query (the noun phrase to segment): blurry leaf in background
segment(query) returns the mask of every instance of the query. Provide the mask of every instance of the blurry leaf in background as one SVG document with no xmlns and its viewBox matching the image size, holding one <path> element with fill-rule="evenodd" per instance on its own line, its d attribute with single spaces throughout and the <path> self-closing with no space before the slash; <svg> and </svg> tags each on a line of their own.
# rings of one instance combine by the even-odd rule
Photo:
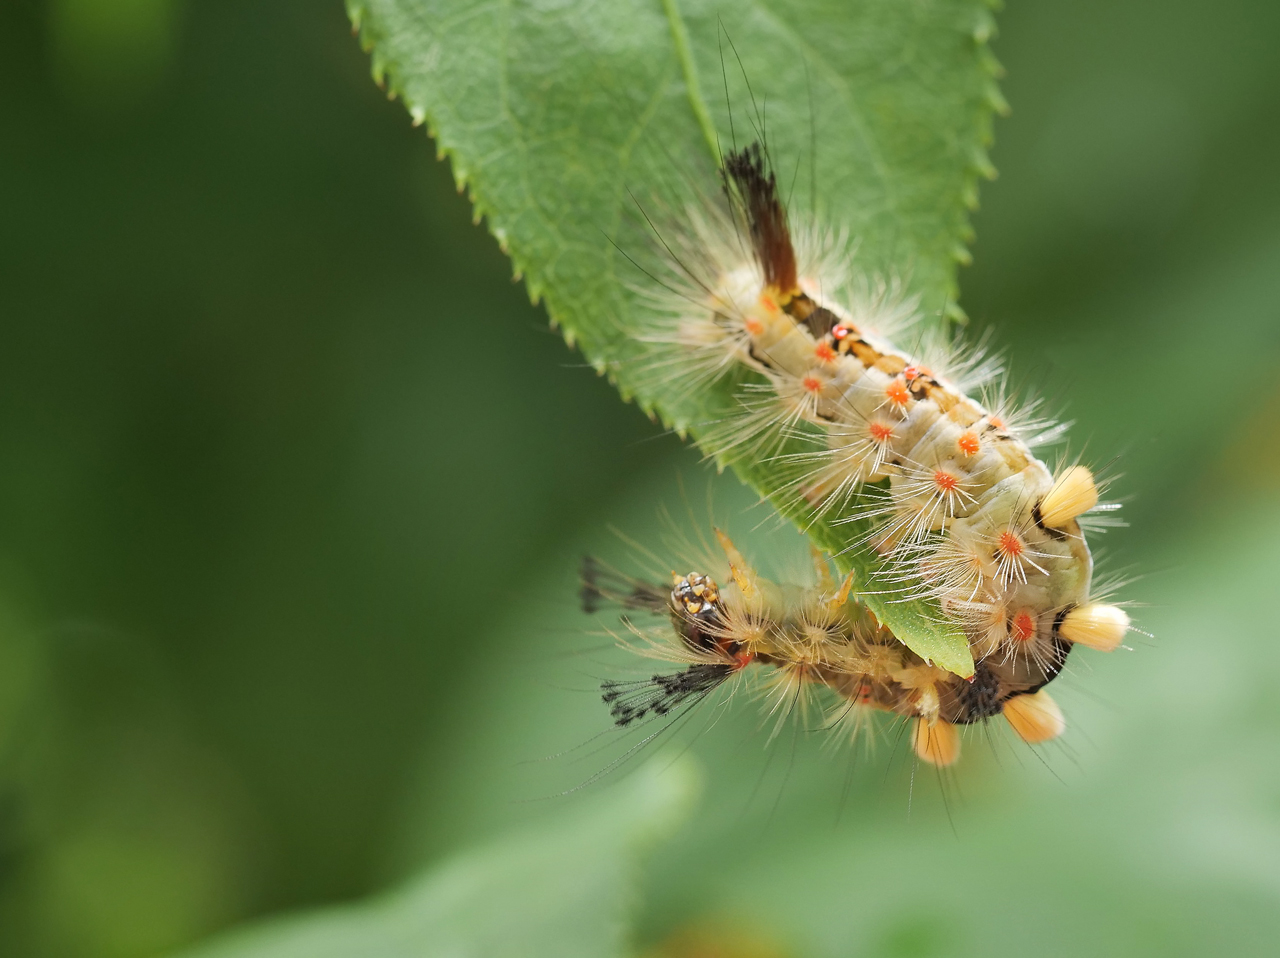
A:
<svg viewBox="0 0 1280 958">
<path fill-rule="evenodd" d="M 1067 91 L 1045 120 L 1047 124 L 1035 149 L 1045 194 L 1040 214 L 1053 218 L 1057 237 L 1168 228 L 1188 203 L 1204 145 L 1199 139 L 1203 132 L 1185 103 L 1165 86 L 1140 77 L 1114 75 L 1096 78 Z"/>
<path fill-rule="evenodd" d="M 51 0 L 49 7 L 50 32 L 57 78 L 64 94 L 86 108 L 116 107 L 154 93 L 177 51 L 177 28 L 183 0 Z"/>
<path fill-rule="evenodd" d="M 1200 495 L 1208 500 L 1222 495 L 1233 496 L 1244 494 L 1252 499 L 1280 489 L 1280 382 L 1271 380 L 1269 394 L 1264 392 L 1257 396 L 1249 411 L 1229 427 L 1229 442 L 1213 465 L 1201 479 Z"/>
<path fill-rule="evenodd" d="M 370 903 L 271 922 L 262 927 L 233 934 L 186 954 L 188 958 L 569 958 L 621 958 L 630 953 L 628 915 L 633 906 L 637 854 L 667 832 L 687 811 L 695 790 L 694 768 L 687 762 L 651 762 L 616 789 L 535 830 L 493 842 L 429 869 L 425 874 Z"/>
<path fill-rule="evenodd" d="M 0 927 L 4 927 L 7 953 L 124 956 L 152 954 L 208 932 L 241 913 L 258 889 L 259 860 L 252 841 L 259 830 L 236 774 L 192 734 L 146 645 L 92 626 L 68 626 L 36 636 L 8 621 L 0 642 L 10 674 L 0 697 L 4 733 L 0 779 L 0 846 L 6 851 L 0 863 Z M 22 688 L 14 688 L 14 675 L 26 678 Z"/>
<path fill-rule="evenodd" d="M 1184 2 L 1083 0 L 1067 5 L 1010 4 L 1001 16 L 997 51 L 1008 72 L 1002 86 L 1014 112 L 1000 125 L 993 156 L 1002 176 L 983 190 L 972 268 L 962 275 L 963 303 L 977 326 L 993 326 L 996 344 L 1012 344 L 1013 382 L 1038 391 L 1079 424 L 1072 431 L 1071 449 L 1123 476 L 1111 493 L 1124 498 L 1131 529 L 1108 533 L 1107 550 L 1132 553 L 1177 528 L 1168 521 L 1170 507 L 1201 514 L 1210 501 L 1199 478 L 1225 447 L 1263 389 L 1280 379 L 1280 201 L 1273 158 L 1280 152 L 1280 60 L 1271 53 L 1280 30 L 1280 5 L 1249 0 Z"/>
<path fill-rule="evenodd" d="M 738 917 L 731 922 L 704 921 L 680 928 L 648 950 L 641 953 L 641 958 L 790 958 L 790 953 L 783 949 L 749 922 Z"/>
</svg>

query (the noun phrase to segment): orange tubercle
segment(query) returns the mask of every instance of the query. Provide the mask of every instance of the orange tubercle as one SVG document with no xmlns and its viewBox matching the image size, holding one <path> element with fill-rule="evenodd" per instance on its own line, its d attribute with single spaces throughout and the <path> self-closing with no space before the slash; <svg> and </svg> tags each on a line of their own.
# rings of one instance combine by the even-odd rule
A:
<svg viewBox="0 0 1280 958">
<path fill-rule="evenodd" d="M 764 327 L 763 323 L 756 319 L 751 317 L 744 318 L 744 327 L 751 336 L 759 336 L 764 332 Z"/>
<path fill-rule="evenodd" d="M 873 440 L 879 443 L 883 443 L 892 440 L 893 436 L 893 430 L 891 426 L 877 422 L 871 422 L 868 427 L 869 434 Z"/>
<path fill-rule="evenodd" d="M 835 360 L 837 356 L 836 352 L 829 344 L 822 342 L 815 347 L 815 355 L 819 361 L 826 362 L 830 362 Z"/>
<path fill-rule="evenodd" d="M 780 307 L 774 297 L 768 292 L 762 292 L 758 300 L 760 306 L 768 313 L 775 315 L 780 311 Z"/>
<path fill-rule="evenodd" d="M 905 382 L 901 379 L 895 379 L 885 387 L 885 395 L 890 402 L 901 407 L 905 407 L 910 402 L 911 398 L 910 392 Z"/>
<path fill-rule="evenodd" d="M 935 486 L 941 491 L 945 493 L 953 492 L 957 489 L 959 482 L 955 476 L 943 470 L 937 470 L 934 474 L 933 479 Z"/>
<path fill-rule="evenodd" d="M 1036 623 L 1035 618 L 1028 610 L 1023 610 L 1016 613 L 1010 624 L 1010 637 L 1017 641 L 1026 641 L 1034 637 L 1036 633 Z"/>
<path fill-rule="evenodd" d="M 817 393 L 822 389 L 823 383 L 821 379 L 814 375 L 807 375 L 801 379 L 802 388 L 811 393 Z"/>
<path fill-rule="evenodd" d="M 961 453 L 967 456 L 974 456 L 980 451 L 980 440 L 976 433 L 972 431 L 967 431 L 957 438 L 957 447 Z"/>
<path fill-rule="evenodd" d="M 1005 530 L 998 535 L 996 542 L 997 551 L 1010 558 L 1015 558 L 1021 555 L 1024 550 L 1024 545 L 1017 535 L 1011 531 Z"/>
</svg>

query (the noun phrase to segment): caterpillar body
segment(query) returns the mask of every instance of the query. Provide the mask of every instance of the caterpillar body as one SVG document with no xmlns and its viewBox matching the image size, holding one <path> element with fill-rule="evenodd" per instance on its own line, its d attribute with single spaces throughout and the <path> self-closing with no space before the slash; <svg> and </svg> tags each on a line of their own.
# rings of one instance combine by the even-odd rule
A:
<svg viewBox="0 0 1280 958">
<path fill-rule="evenodd" d="M 919 355 L 893 346 L 887 335 L 908 325 L 918 311 L 890 282 L 856 281 L 848 242 L 838 234 L 792 229 L 765 152 L 756 144 L 726 154 L 721 172 L 728 209 L 691 209 L 689 232 L 662 241 L 673 262 L 660 289 L 645 291 L 660 325 L 637 334 L 655 350 L 651 367 L 673 390 L 673 370 L 692 389 L 743 370 L 757 375 L 739 388 L 737 411 L 700 429 L 703 446 L 715 455 L 784 458 L 795 472 L 790 490 L 812 510 L 836 522 L 870 522 L 865 544 L 887 559 L 891 588 L 904 598 L 928 597 L 965 632 L 976 667 L 973 676 L 960 677 L 935 667 L 899 643 L 844 587 L 779 604 L 780 590 L 747 571 L 728 542 L 733 585 L 723 588 L 702 573 L 678 577 L 670 594 L 639 584 L 631 600 L 670 614 L 683 655 L 695 657 L 684 674 L 605 692 L 618 723 L 701 696 L 749 665 L 772 666 L 791 683 L 820 683 L 850 702 L 917 718 L 913 741 L 921 758 L 945 766 L 959 754 L 954 728 L 1002 713 L 1025 740 L 1042 741 L 1062 731 L 1062 714 L 1041 689 L 1059 674 L 1074 644 L 1110 652 L 1119 646 L 1130 624 L 1123 609 L 1091 599 L 1093 561 L 1082 526 L 1106 524 L 1095 478 L 1085 466 L 1071 465 L 1055 477 L 1031 449 L 1064 431 L 1053 423 L 1011 409 L 998 385 L 985 405 L 965 393 L 998 377 L 1000 369 L 976 350 L 967 353 L 922 340 Z M 798 454 L 783 447 L 797 436 L 813 445 Z"/>
<path fill-rule="evenodd" d="M 1022 739 L 1033 744 L 1053 738 L 1065 728 L 1062 713 L 1043 687 L 1063 668 L 1071 644 L 1058 635 L 1038 641 L 1035 655 L 1003 660 L 982 659 L 968 680 L 928 663 L 896 639 L 852 593 L 852 575 L 835 584 L 825 557 L 817 556 L 820 583 L 817 587 L 775 584 L 757 574 L 723 533 L 716 531 L 728 559 L 728 576 L 713 577 L 705 572 L 672 573 L 671 587 L 621 575 L 588 556 L 583 565 L 583 606 L 591 613 L 608 601 L 626 610 L 623 619 L 629 633 L 622 639 L 644 655 L 684 666 L 675 672 L 654 674 L 638 681 L 605 681 L 601 694 L 616 724 L 623 728 L 680 714 L 720 687 L 753 671 L 764 672 L 776 706 L 794 702 L 810 690 L 826 688 L 839 699 L 834 715 L 857 730 L 868 709 L 893 713 L 912 721 L 911 742 L 920 758 L 937 765 L 950 765 L 960 756 L 958 728 L 1002 715 Z M 636 610 L 663 617 L 667 622 L 656 625 L 635 619 Z"/>
</svg>

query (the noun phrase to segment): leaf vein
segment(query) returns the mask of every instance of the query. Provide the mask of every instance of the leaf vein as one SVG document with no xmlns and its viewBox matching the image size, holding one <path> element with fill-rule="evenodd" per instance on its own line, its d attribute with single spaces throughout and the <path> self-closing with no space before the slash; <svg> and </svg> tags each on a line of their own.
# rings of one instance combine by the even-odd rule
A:
<svg viewBox="0 0 1280 958">
<path fill-rule="evenodd" d="M 715 162 L 719 163 L 720 155 L 718 134 L 702 92 L 691 50 L 686 26 L 677 6 L 677 0 L 663 0 L 663 6 L 671 31 L 673 43 L 679 60 L 688 98 L 694 115 Z"/>
</svg>

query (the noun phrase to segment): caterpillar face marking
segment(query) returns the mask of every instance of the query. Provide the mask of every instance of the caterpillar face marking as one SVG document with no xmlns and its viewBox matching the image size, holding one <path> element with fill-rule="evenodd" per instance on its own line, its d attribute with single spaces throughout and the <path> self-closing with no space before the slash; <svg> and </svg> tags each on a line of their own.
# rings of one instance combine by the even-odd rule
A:
<svg viewBox="0 0 1280 958">
<path fill-rule="evenodd" d="M 717 531 L 730 572 L 718 580 L 706 572 L 673 573 L 670 589 L 614 573 L 589 556 L 583 563 L 583 594 L 590 612 L 606 600 L 623 607 L 625 627 L 642 643 L 623 642 L 646 656 L 683 664 L 683 669 L 632 682 L 604 682 L 601 695 L 616 725 L 626 728 L 649 718 L 667 716 L 694 705 L 726 683 L 756 675 L 763 687 L 797 692 L 822 692 L 835 698 L 841 710 L 873 709 L 913 720 L 912 743 L 919 758 L 935 764 L 950 764 L 960 756 L 960 740 L 955 728 L 1003 715 L 1017 734 L 1030 743 L 1054 738 L 1066 726 L 1059 709 L 1042 689 L 1062 671 L 1073 643 L 1061 627 L 1077 609 L 1018 623 L 1018 614 L 992 619 L 989 628 L 997 634 L 969 680 L 932 666 L 896 639 L 852 593 L 852 577 L 838 584 L 831 580 L 827 559 L 818 556 L 819 586 L 775 584 L 757 574 L 727 537 Z M 1106 644 L 1093 641 L 1107 627 L 1098 607 L 1085 609 L 1075 621 L 1082 645 Z M 624 613 L 638 608 L 653 614 L 649 622 L 638 622 Z"/>
<path fill-rule="evenodd" d="M 665 238 L 662 245 L 678 261 L 663 289 L 650 295 L 658 325 L 638 337 L 654 346 L 655 389 L 669 389 L 681 375 L 700 385 L 738 371 L 756 374 L 738 387 L 739 408 L 701 429 L 704 449 L 726 459 L 778 458 L 794 472 L 787 488 L 812 511 L 834 522 L 869 521 L 872 530 L 860 541 L 887 559 L 887 577 L 904 598 L 930 598 L 966 633 L 974 659 L 996 673 L 1001 691 L 1034 692 L 1058 673 L 1073 642 L 1108 651 L 1118 646 L 1130 624 L 1123 610 L 1089 600 L 1094 563 L 1080 524 L 1091 510 L 1104 510 L 1092 472 L 1080 464 L 1064 469 L 1056 478 L 1031 449 L 1060 437 L 1064 427 L 1035 416 L 1035 405 L 1014 410 L 997 383 L 989 407 L 966 394 L 1000 375 L 999 367 L 977 350 L 922 338 L 914 355 L 889 341 L 917 318 L 916 304 L 891 282 L 857 276 L 846 236 L 810 228 L 793 229 L 764 149 L 754 144 L 725 155 L 721 176 L 727 209 L 690 209 L 688 234 Z M 953 709 L 955 721 L 994 707 L 987 693 L 939 694 L 939 701 L 968 703 Z M 758 650 L 760 663 L 768 664 L 770 652 Z"/>
<path fill-rule="evenodd" d="M 724 613 L 717 584 L 711 578 L 700 573 L 691 573 L 685 576 L 673 574 L 674 583 L 668 601 L 672 621 L 680 637 L 694 650 L 716 650 L 719 639 L 717 633 L 724 634 Z"/>
</svg>

